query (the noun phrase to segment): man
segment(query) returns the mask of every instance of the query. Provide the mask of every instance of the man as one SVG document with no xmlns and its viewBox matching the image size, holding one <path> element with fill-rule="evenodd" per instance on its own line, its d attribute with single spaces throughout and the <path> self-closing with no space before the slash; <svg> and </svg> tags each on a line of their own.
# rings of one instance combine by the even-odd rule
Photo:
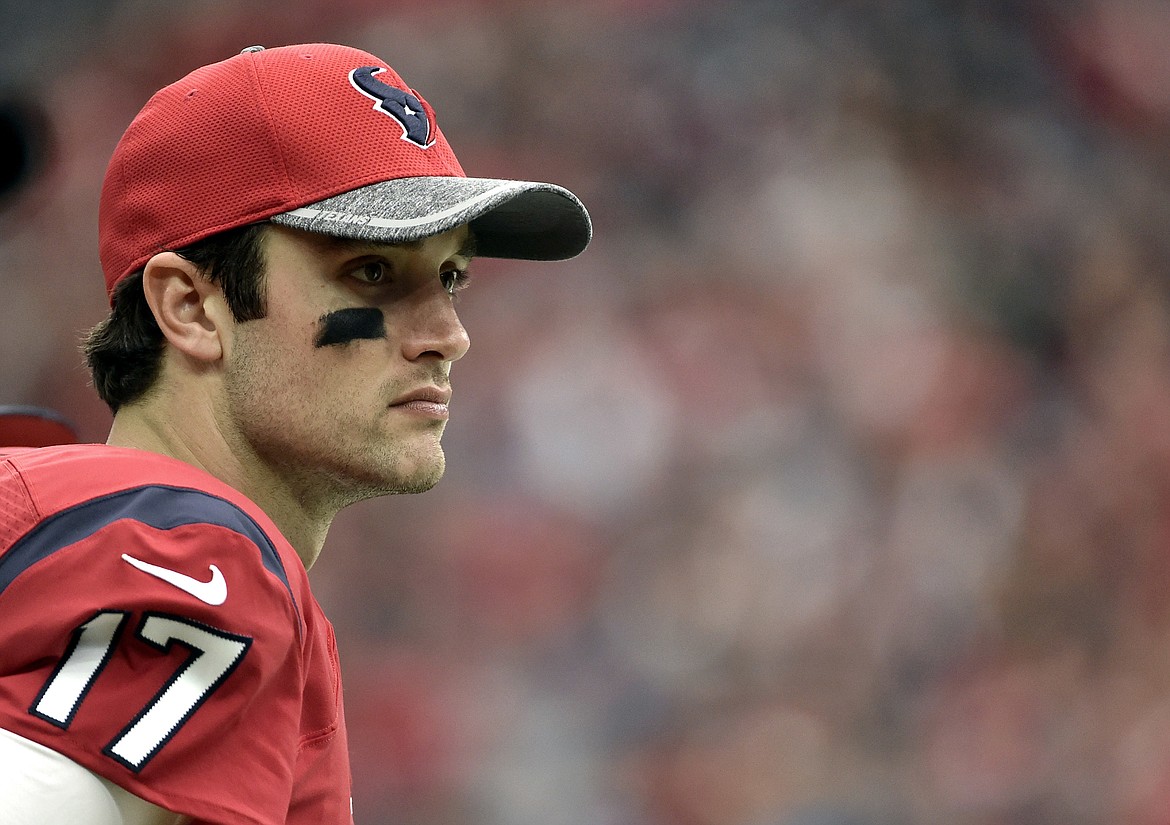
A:
<svg viewBox="0 0 1170 825">
<path fill-rule="evenodd" d="M 364 498 L 429 489 L 445 469 L 440 441 L 448 416 L 450 367 L 470 345 L 453 305 L 473 255 L 542 260 L 564 259 L 583 251 L 592 234 L 588 214 L 573 194 L 550 184 L 466 178 L 427 104 L 383 61 L 353 48 L 316 44 L 264 50 L 258 47 L 198 70 L 156 94 L 133 121 L 114 152 L 103 187 L 98 236 L 112 314 L 90 334 L 86 349 L 96 388 L 116 414 L 108 443 L 0 452 L 0 808 L 7 822 L 328 824 L 351 822 L 349 771 L 335 643 L 306 578 L 338 509 Z"/>
</svg>

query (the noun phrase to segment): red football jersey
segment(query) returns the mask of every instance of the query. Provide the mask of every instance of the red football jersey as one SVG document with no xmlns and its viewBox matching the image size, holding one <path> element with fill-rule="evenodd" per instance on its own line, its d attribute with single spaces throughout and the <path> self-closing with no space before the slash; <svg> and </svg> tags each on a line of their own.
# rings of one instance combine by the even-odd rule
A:
<svg viewBox="0 0 1170 825">
<path fill-rule="evenodd" d="M 0 727 L 45 745 L 150 802 L 205 822 L 247 825 L 327 825 L 352 823 L 350 776 L 336 645 L 331 627 L 311 593 L 303 564 L 269 518 L 243 495 L 193 466 L 158 454 L 100 445 L 80 445 L 0 452 Z"/>
</svg>

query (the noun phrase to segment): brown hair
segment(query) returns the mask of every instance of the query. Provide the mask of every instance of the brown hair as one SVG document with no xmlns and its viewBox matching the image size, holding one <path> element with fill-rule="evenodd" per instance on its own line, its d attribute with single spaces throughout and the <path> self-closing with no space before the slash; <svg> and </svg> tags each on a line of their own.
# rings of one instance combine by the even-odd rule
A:
<svg viewBox="0 0 1170 825">
<path fill-rule="evenodd" d="M 142 269 L 123 279 L 115 288 L 110 315 L 87 333 L 82 347 L 98 395 L 116 413 L 121 406 L 143 397 L 157 381 L 165 339 L 146 300 L 142 284 Z M 263 224 L 252 224 L 217 234 L 175 252 L 197 266 L 208 280 L 219 285 L 235 320 L 240 322 L 262 318 L 267 313 L 264 283 Z"/>
</svg>

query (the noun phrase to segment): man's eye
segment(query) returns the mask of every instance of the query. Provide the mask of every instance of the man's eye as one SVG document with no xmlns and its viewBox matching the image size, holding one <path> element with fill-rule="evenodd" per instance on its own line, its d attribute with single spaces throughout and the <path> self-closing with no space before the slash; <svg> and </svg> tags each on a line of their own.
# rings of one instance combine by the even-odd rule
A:
<svg viewBox="0 0 1170 825">
<path fill-rule="evenodd" d="M 443 288 L 447 293 L 453 295 L 467 285 L 470 279 L 469 273 L 465 270 L 454 269 L 445 271 L 440 274 L 440 281 Z"/>
<path fill-rule="evenodd" d="M 376 261 L 372 261 L 363 264 L 354 271 L 354 276 L 365 283 L 372 284 L 380 284 L 385 282 L 389 279 L 388 267 L 382 262 Z"/>
</svg>

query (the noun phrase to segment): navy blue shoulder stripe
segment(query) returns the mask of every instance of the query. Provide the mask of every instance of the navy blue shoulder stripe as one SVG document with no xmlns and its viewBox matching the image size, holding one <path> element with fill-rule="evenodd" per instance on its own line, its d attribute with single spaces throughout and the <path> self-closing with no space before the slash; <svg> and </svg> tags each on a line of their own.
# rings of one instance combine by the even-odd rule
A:
<svg viewBox="0 0 1170 825">
<path fill-rule="evenodd" d="M 252 517 L 230 501 L 200 490 L 162 485 L 149 485 L 125 490 L 89 500 L 57 513 L 43 521 L 15 543 L 0 558 L 0 594 L 25 570 L 59 550 L 77 543 L 118 520 L 132 520 L 160 530 L 167 530 L 186 525 L 205 524 L 226 528 L 248 539 L 257 547 L 264 567 L 284 583 L 300 620 L 300 607 L 296 603 L 284 566 L 271 539 Z"/>
</svg>

